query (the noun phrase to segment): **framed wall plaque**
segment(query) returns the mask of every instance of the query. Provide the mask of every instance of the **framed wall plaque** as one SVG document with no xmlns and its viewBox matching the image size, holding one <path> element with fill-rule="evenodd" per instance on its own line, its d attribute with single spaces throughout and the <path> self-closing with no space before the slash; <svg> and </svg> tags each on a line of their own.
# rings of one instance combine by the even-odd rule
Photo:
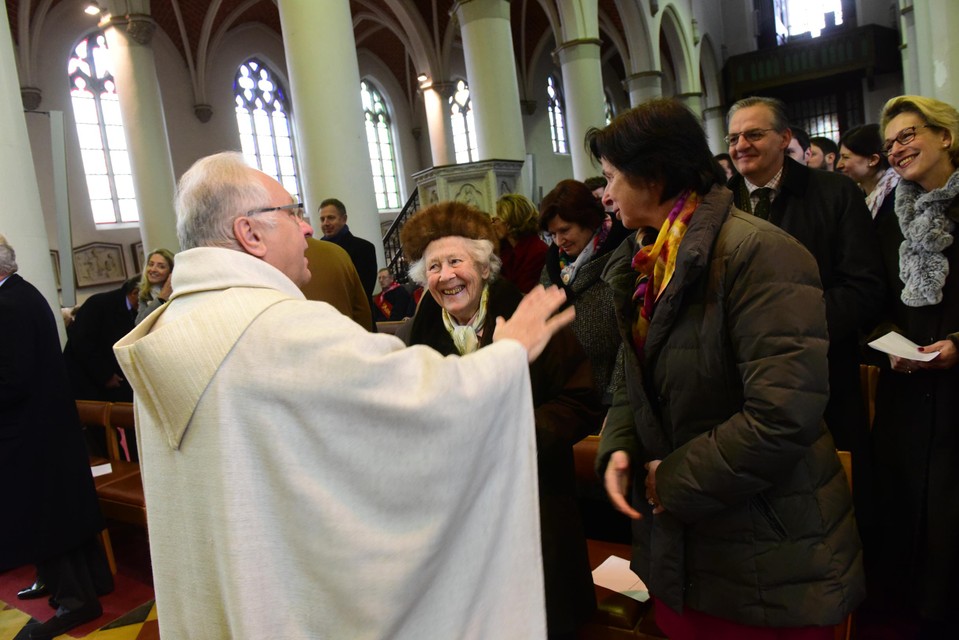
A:
<svg viewBox="0 0 959 640">
<path fill-rule="evenodd" d="M 139 273 L 143 270 L 144 264 L 144 250 L 142 241 L 131 244 L 131 251 L 135 273 Z"/>
<path fill-rule="evenodd" d="M 73 249 L 73 259 L 77 287 L 86 287 L 121 282 L 126 279 L 126 271 L 122 254 L 122 245 L 118 244 L 96 242 Z"/>
</svg>

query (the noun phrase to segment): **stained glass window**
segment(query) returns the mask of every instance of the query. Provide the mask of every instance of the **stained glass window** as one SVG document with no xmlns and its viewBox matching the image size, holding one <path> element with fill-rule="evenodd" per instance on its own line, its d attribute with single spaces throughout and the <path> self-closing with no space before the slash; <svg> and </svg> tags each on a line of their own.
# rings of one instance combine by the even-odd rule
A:
<svg viewBox="0 0 959 640">
<path fill-rule="evenodd" d="M 139 222 L 139 216 L 130 162 L 112 67 L 104 33 L 98 32 L 81 41 L 75 48 L 68 62 L 71 100 L 94 222 L 98 224 L 114 224 L 120 222 Z"/>
<path fill-rule="evenodd" d="M 242 152 L 248 163 L 276 179 L 295 199 L 299 199 L 300 189 L 297 176 L 297 166 L 291 121 L 289 117 L 289 105 L 285 90 L 275 79 L 273 73 L 259 60 L 253 58 L 240 65 L 234 81 L 235 107 Z"/>
<path fill-rule="evenodd" d="M 364 112 L 365 125 L 378 210 L 399 209 L 400 205 L 399 185 L 397 175 L 397 167 L 391 129 L 391 122 L 388 110 L 382 96 L 374 86 L 366 81 L 361 81 L 361 96 Z"/>
</svg>

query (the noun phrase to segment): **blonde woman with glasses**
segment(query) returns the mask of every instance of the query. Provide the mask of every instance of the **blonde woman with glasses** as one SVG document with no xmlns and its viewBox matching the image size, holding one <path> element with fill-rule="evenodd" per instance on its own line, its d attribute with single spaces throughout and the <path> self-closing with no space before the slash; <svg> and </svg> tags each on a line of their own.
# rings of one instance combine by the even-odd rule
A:
<svg viewBox="0 0 959 640">
<path fill-rule="evenodd" d="M 896 261 L 898 268 L 888 277 L 899 297 L 889 312 L 890 327 L 918 345 L 915 359 L 890 356 L 880 377 L 876 420 L 873 432 L 877 470 L 877 496 L 883 507 L 882 544 L 871 563 L 882 588 L 877 591 L 921 621 L 921 637 L 938 638 L 953 637 L 957 620 L 955 604 L 959 598 L 959 503 L 954 495 L 959 487 L 959 296 L 959 244 L 956 239 L 959 216 L 959 114 L 950 104 L 919 96 L 899 96 L 886 103 L 881 118 L 883 148 L 890 165 L 902 177 L 896 191 L 895 210 L 902 241 L 888 261 Z"/>
</svg>

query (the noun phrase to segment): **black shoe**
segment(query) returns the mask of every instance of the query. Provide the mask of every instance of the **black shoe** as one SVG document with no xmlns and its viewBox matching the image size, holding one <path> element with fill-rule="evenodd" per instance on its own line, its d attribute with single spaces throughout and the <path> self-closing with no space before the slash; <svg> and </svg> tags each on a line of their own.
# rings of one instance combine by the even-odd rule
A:
<svg viewBox="0 0 959 640">
<path fill-rule="evenodd" d="M 102 615 L 102 607 L 97 601 L 82 608 L 57 615 L 45 622 L 36 624 L 30 626 L 28 637 L 32 640 L 51 640 L 76 627 L 96 619 Z"/>
<path fill-rule="evenodd" d="M 18 599 L 27 600 L 39 598 L 48 595 L 48 590 L 45 584 L 39 578 L 38 577 L 32 585 L 24 589 L 20 590 L 17 594 Z"/>
<path fill-rule="evenodd" d="M 59 609 L 59 603 L 54 596 L 50 596 L 48 599 L 48 603 L 51 608 L 55 610 Z"/>
</svg>

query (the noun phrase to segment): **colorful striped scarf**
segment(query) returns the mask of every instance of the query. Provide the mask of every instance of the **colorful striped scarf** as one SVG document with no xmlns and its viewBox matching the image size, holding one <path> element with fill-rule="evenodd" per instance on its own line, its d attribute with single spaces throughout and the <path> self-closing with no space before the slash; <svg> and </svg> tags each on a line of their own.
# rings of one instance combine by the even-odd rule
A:
<svg viewBox="0 0 959 640">
<path fill-rule="evenodd" d="M 649 326 L 656 302 L 670 280 L 675 270 L 676 256 L 677 250 L 688 228 L 688 223 L 700 201 L 699 196 L 694 192 L 687 190 L 681 194 L 661 227 L 654 243 L 640 248 L 632 260 L 632 268 L 640 274 L 636 281 L 637 287 L 632 298 L 638 309 L 632 329 L 632 339 L 638 355 L 642 359 Z"/>
</svg>

